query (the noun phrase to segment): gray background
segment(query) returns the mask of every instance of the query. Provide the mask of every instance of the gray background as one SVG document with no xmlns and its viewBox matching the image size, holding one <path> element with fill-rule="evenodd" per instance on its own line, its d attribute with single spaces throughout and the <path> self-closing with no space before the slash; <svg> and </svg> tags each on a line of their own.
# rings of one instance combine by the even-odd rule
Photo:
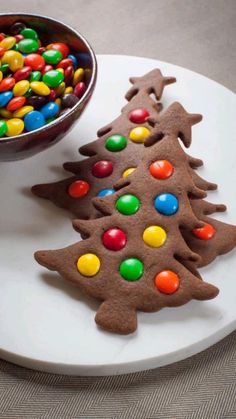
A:
<svg viewBox="0 0 236 419">
<path fill-rule="evenodd" d="M 160 369 L 117 377 L 88 378 L 57 376 L 28 370 L 0 361 L 0 418 L 67 418 L 100 418 L 104 419 L 117 418 L 161 418 L 165 419 L 204 418 L 211 419 L 236 418 L 236 331 L 221 342 L 206 351 L 189 359 Z M 235 75 L 236 60 L 235 51 L 235 42 L 236 0 L 118 0 L 56 0 L 0 0 L 0 11 L 42 13 L 60 19 L 80 30 L 89 40 L 97 53 L 124 54 L 150 57 L 180 65 L 201 73 L 234 90 L 236 86 Z"/>
</svg>

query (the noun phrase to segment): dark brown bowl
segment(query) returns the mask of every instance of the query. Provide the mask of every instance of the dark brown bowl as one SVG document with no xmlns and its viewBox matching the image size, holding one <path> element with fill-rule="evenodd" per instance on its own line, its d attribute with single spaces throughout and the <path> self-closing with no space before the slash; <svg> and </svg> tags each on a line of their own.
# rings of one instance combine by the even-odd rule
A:
<svg viewBox="0 0 236 419">
<path fill-rule="evenodd" d="M 86 78 L 87 90 L 81 99 L 77 102 L 75 106 L 62 115 L 54 121 L 39 129 L 13 137 L 3 138 L 0 139 L 0 161 L 12 161 L 26 158 L 42 151 L 56 143 L 71 129 L 82 113 L 90 99 L 95 87 L 97 72 L 97 67 L 96 58 L 93 50 L 85 38 L 78 32 L 67 25 L 52 18 L 44 16 L 25 14 L 0 14 L 0 32 L 4 32 L 15 22 L 20 21 L 33 28 L 39 33 L 39 36 L 43 43 L 49 43 L 59 41 L 67 43 L 73 51 L 83 53 L 83 58 L 79 65 L 87 69 L 86 74 Z"/>
</svg>

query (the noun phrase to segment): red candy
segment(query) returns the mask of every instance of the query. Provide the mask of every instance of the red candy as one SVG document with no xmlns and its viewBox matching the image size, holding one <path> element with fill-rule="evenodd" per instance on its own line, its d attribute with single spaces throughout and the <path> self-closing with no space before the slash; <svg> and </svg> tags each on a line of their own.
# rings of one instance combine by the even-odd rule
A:
<svg viewBox="0 0 236 419">
<path fill-rule="evenodd" d="M 173 173 L 174 169 L 172 164 L 167 160 L 157 160 L 150 165 L 149 170 L 151 174 L 154 178 L 163 180 L 169 178 Z"/>
<path fill-rule="evenodd" d="M 116 228 L 111 228 L 104 232 L 104 233 L 102 237 L 102 241 L 104 246 L 109 250 L 118 251 L 124 248 L 126 244 L 127 240 L 126 234 L 125 234 L 123 230 Z"/>
<path fill-rule="evenodd" d="M 44 47 L 39 47 L 37 51 L 36 52 L 41 55 L 42 53 L 46 51 L 46 48 Z"/>
<path fill-rule="evenodd" d="M 11 77 L 6 77 L 8 78 L 5 78 L 1 81 L 0 86 L 0 92 L 4 92 L 10 90 L 14 87 L 15 83 L 15 79 Z"/>
<path fill-rule="evenodd" d="M 64 73 L 64 80 L 66 84 L 69 84 L 72 78 L 74 73 L 74 69 L 72 65 L 70 65 L 66 67 Z"/>
<path fill-rule="evenodd" d="M 147 109 L 143 108 L 137 108 L 130 112 L 129 117 L 130 121 L 134 123 L 140 124 L 145 122 L 150 115 Z"/>
<path fill-rule="evenodd" d="M 64 58 L 66 59 L 62 59 L 57 65 L 56 68 L 62 68 L 64 69 L 68 67 L 69 66 L 73 65 L 73 63 L 71 59 L 69 58 Z"/>
<path fill-rule="evenodd" d="M 43 57 L 39 54 L 35 53 L 28 54 L 25 58 L 24 62 L 26 66 L 29 66 L 33 69 L 31 70 L 36 70 L 41 71 L 45 66 L 45 61 Z"/>
<path fill-rule="evenodd" d="M 113 165 L 111 161 L 104 160 L 100 160 L 94 164 L 92 168 L 92 172 L 93 176 L 100 178 L 102 178 L 107 177 L 111 175 L 113 171 Z"/>
<path fill-rule="evenodd" d="M 42 69 L 41 74 L 42 75 L 43 75 L 47 72 L 53 70 L 53 66 L 49 64 L 46 64 L 48 65 L 44 65 L 46 66 Z"/>
<path fill-rule="evenodd" d="M 47 46 L 47 49 L 51 49 L 60 51 L 63 57 L 63 58 L 67 57 L 68 53 L 69 55 L 69 50 L 68 46 L 64 43 L 56 42 L 58 43 L 53 43 Z"/>
<path fill-rule="evenodd" d="M 32 71 L 31 67 L 27 66 L 25 66 L 18 70 L 14 73 L 13 78 L 14 78 L 16 82 L 27 79 L 31 73 Z"/>
<path fill-rule="evenodd" d="M 18 34 L 14 36 L 16 40 L 16 44 L 17 43 L 24 39 L 24 36 L 20 34 Z"/>
<path fill-rule="evenodd" d="M 48 101 L 51 102 L 51 101 L 55 101 L 56 97 L 56 93 L 55 89 L 50 89 L 50 93 L 48 97 Z"/>
<path fill-rule="evenodd" d="M 5 35 L 1 33 L 0 34 L 0 41 L 2 41 L 5 37 Z"/>
<path fill-rule="evenodd" d="M 163 293 L 166 294 L 171 294 L 175 293 L 178 289 L 180 285 L 180 281 L 178 276 L 175 272 L 168 270 L 164 270 L 155 276 L 155 284 L 158 290 Z"/>
<path fill-rule="evenodd" d="M 198 238 L 206 241 L 211 239 L 214 235 L 216 230 L 215 230 L 213 226 L 207 223 L 205 223 L 205 225 L 203 227 L 192 230 L 192 233 Z"/>
<path fill-rule="evenodd" d="M 70 185 L 68 189 L 68 194 L 73 198 L 80 198 L 85 196 L 89 192 L 90 186 L 86 181 L 81 180 L 77 180 Z"/>
<path fill-rule="evenodd" d="M 15 97 L 8 102 L 6 109 L 11 112 L 12 111 L 14 111 L 22 107 L 25 103 L 26 102 L 26 98 L 23 96 L 17 96 L 19 97 Z"/>
<path fill-rule="evenodd" d="M 80 97 L 78 98 L 82 97 L 85 92 L 86 88 L 86 86 L 84 82 L 80 82 L 75 86 L 74 90 L 74 94 L 78 97 Z"/>
<path fill-rule="evenodd" d="M 0 57 L 3 56 L 4 52 L 5 54 L 5 49 L 4 48 L 0 46 Z"/>
</svg>

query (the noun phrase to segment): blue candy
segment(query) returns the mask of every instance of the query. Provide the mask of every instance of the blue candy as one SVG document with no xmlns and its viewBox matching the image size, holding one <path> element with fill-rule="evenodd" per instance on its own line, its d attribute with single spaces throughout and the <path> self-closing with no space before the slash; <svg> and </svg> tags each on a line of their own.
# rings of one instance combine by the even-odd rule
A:
<svg viewBox="0 0 236 419">
<path fill-rule="evenodd" d="M 177 199 L 175 195 L 168 193 L 164 193 L 159 195 L 155 198 L 154 203 L 155 209 L 161 214 L 169 216 L 174 214 L 178 211 L 179 205 L 178 199 Z"/>
<path fill-rule="evenodd" d="M 101 189 L 97 195 L 99 197 L 104 197 L 115 193 L 116 191 L 113 189 L 102 189 L 102 191 Z"/>
<path fill-rule="evenodd" d="M 73 66 L 75 68 L 79 67 L 78 66 L 78 61 L 76 57 L 74 56 L 76 55 L 70 54 L 66 57 L 72 60 Z"/>
<path fill-rule="evenodd" d="M 8 91 L 0 93 L 0 107 L 4 107 L 13 97 L 13 95 L 12 91 Z"/>
<path fill-rule="evenodd" d="M 28 131 L 32 131 L 40 128 L 45 125 L 45 120 L 44 116 L 41 112 L 37 111 L 31 111 L 25 116 L 24 121 L 25 125 L 25 129 Z"/>
<path fill-rule="evenodd" d="M 45 119 L 53 118 L 55 116 L 59 113 L 59 105 L 57 103 L 53 102 L 49 102 L 43 106 L 40 110 L 40 111 L 43 115 Z"/>
</svg>

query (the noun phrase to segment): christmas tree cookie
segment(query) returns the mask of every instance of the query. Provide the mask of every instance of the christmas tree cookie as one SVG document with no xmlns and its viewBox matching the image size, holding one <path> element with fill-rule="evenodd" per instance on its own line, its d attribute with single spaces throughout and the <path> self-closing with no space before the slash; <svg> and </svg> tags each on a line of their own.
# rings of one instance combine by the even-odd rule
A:
<svg viewBox="0 0 236 419">
<path fill-rule="evenodd" d="M 135 332 L 137 325 L 137 310 L 153 312 L 165 307 L 174 307 L 182 305 L 193 299 L 202 300 L 214 298 L 218 293 L 218 288 L 203 281 L 191 263 L 200 261 L 199 255 L 191 250 L 184 238 L 182 230 L 191 232 L 204 226 L 204 222 L 194 213 L 191 204 L 191 199 L 201 200 L 205 196 L 205 192 L 196 186 L 190 173 L 189 159 L 181 147 L 179 137 L 187 147 L 191 141 L 191 126 L 201 119 L 201 115 L 192 115 L 185 112 L 181 105 L 176 103 L 169 108 L 159 122 L 159 130 L 155 125 L 153 133 L 143 150 L 143 159 L 138 168 L 125 179 L 121 189 L 107 197 L 98 197 L 93 199 L 93 203 L 103 216 L 97 219 L 83 220 L 75 220 L 74 225 L 77 230 L 82 233 L 85 239 L 64 249 L 36 252 L 35 257 L 38 262 L 49 269 L 57 271 L 67 280 L 77 284 L 82 291 L 102 302 L 95 317 L 98 325 L 108 331 L 125 334 Z"/>
<path fill-rule="evenodd" d="M 97 212 L 92 204 L 91 199 L 96 196 L 106 196 L 114 192 L 113 185 L 122 176 L 128 176 L 141 160 L 142 152 L 141 148 L 144 141 L 150 134 L 151 130 L 150 124 L 146 121 L 150 117 L 155 117 L 161 111 L 161 105 L 157 102 L 161 98 L 164 87 L 169 84 L 175 82 L 175 77 L 164 77 L 159 69 L 155 69 L 142 77 L 136 78 L 130 78 L 132 86 L 125 96 L 129 102 L 121 111 L 121 115 L 112 122 L 98 131 L 98 139 L 80 148 L 80 153 L 90 157 L 80 162 L 66 163 L 63 167 L 76 175 L 58 182 L 34 186 L 32 189 L 33 193 L 40 197 L 49 199 L 58 206 L 69 210 L 78 218 L 88 218 L 97 216 Z M 150 95 L 155 95 L 155 101 Z"/>
</svg>

